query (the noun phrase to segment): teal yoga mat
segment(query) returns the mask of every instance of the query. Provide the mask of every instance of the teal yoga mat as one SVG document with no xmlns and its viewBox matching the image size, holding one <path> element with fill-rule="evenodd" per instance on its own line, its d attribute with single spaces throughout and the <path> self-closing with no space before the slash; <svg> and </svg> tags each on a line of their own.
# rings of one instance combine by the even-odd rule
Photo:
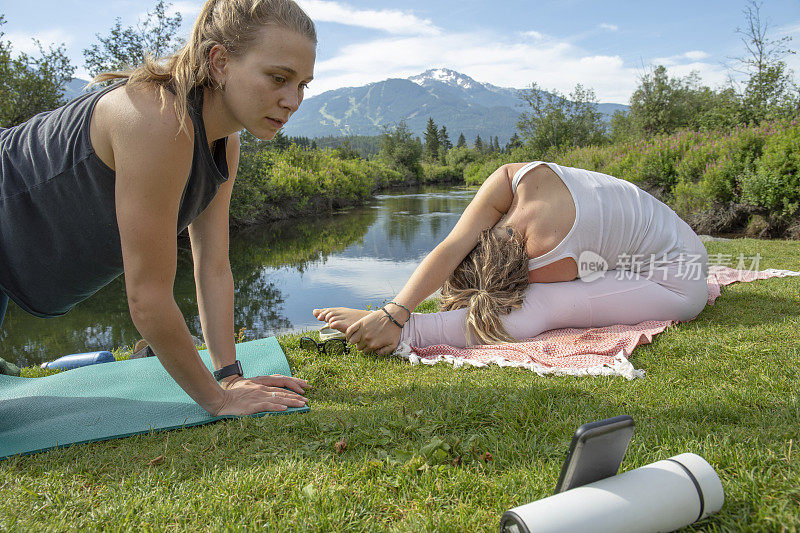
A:
<svg viewBox="0 0 800 533">
<path fill-rule="evenodd" d="M 0 459 L 19 454 L 28 454 L 73 444 L 118 438 L 139 434 L 205 424 L 228 417 L 213 417 L 193 401 L 170 377 L 155 357 L 92 365 L 41 378 L 23 378 L 0 375 Z M 246 377 L 275 374 L 291 375 L 289 364 L 276 338 L 270 338 L 236 344 L 237 358 L 241 361 Z M 308 406 L 270 414 L 305 412 L 309 410 Z M 205 364 L 211 369 L 211 360 L 204 349 L 200 354 Z"/>
</svg>

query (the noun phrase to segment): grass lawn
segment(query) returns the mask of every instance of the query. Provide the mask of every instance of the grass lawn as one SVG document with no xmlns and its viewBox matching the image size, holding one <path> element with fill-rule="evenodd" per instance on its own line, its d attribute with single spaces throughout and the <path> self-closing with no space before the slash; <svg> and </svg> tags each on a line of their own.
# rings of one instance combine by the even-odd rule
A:
<svg viewBox="0 0 800 533">
<path fill-rule="evenodd" d="M 523 369 L 410 366 L 406 361 L 356 353 L 342 359 L 299 351 L 296 335 L 280 339 L 295 374 L 312 382 L 312 411 L 308 414 L 224 421 L 207 426 L 97 443 L 0 461 L 0 530 L 19 531 L 87 529 L 205 530 L 246 529 L 333 531 L 497 531 L 504 510 L 551 494 L 574 429 L 585 422 L 627 413 L 636 420 L 636 432 L 621 470 L 628 470 L 687 451 L 701 455 L 718 471 L 726 493 L 723 510 L 689 529 L 707 531 L 794 531 L 800 528 L 800 278 L 779 278 L 729 286 L 715 306 L 707 308 L 695 321 L 666 330 L 650 345 L 635 349 L 631 362 L 648 373 L 644 379 L 630 381 L 617 377 L 542 377 Z M 760 268 L 800 269 L 800 242 L 744 240 L 708 243 L 710 253 L 761 255 Z"/>
</svg>

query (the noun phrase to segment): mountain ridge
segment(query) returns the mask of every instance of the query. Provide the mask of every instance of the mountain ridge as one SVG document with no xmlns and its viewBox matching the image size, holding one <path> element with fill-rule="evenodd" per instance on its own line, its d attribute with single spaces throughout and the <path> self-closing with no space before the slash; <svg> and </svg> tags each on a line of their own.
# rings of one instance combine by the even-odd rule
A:
<svg viewBox="0 0 800 533">
<path fill-rule="evenodd" d="M 429 117 L 439 126 L 445 126 L 454 143 L 462 131 L 470 144 L 478 134 L 485 140 L 496 135 L 501 143 L 507 142 L 516 131 L 517 120 L 524 110 L 519 89 L 501 87 L 478 81 L 466 75 L 448 68 L 434 68 L 408 78 L 392 78 L 356 87 L 346 87 L 327 91 L 306 100 L 284 128 L 286 135 L 312 137 L 355 135 L 379 135 L 383 126 L 390 126 L 404 120 L 415 135 L 423 135 Z M 629 109 L 626 105 L 602 103 L 597 108 L 607 118 L 615 111 Z"/>
</svg>

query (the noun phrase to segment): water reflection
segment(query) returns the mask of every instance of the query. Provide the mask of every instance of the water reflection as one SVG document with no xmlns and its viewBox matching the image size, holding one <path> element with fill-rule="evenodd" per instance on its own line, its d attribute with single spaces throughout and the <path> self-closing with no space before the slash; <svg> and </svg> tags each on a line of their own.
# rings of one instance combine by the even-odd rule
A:
<svg viewBox="0 0 800 533">
<path fill-rule="evenodd" d="M 246 327 L 249 337 L 257 338 L 289 330 L 318 326 L 310 312 L 312 308 L 339 305 L 362 308 L 368 304 L 380 304 L 400 289 L 420 260 L 451 230 L 475 192 L 459 189 L 428 189 L 417 192 L 381 195 L 370 205 L 330 217 L 265 225 L 234 236 L 231 240 L 231 265 L 235 282 L 235 328 Z M 121 277 L 63 316 L 55 319 L 39 319 L 26 314 L 11 303 L 0 333 L 0 356 L 21 365 L 30 365 L 71 353 L 108 349 L 132 344 L 139 338 L 128 313 L 123 281 Z M 192 334 L 201 335 L 193 278 L 191 254 L 183 242 L 179 254 L 174 295 Z"/>
</svg>

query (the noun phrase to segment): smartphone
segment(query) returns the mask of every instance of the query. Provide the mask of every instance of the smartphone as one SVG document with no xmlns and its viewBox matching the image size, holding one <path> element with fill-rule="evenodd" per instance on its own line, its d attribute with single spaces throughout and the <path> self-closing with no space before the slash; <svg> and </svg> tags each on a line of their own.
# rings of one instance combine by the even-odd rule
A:
<svg viewBox="0 0 800 533">
<path fill-rule="evenodd" d="M 634 431 L 634 421 L 629 415 L 623 415 L 582 425 L 575 432 L 555 489 L 555 494 L 616 475 L 624 457 Z"/>
</svg>

